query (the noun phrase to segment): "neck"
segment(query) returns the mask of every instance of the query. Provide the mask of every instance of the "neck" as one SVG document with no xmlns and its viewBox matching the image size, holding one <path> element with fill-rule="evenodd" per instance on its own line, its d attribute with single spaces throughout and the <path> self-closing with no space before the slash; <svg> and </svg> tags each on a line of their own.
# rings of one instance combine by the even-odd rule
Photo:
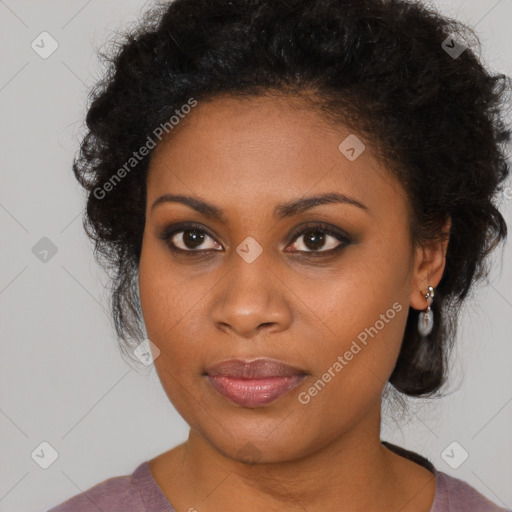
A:
<svg viewBox="0 0 512 512">
<path fill-rule="evenodd" d="M 206 512 L 217 510 L 243 510 L 249 512 L 256 510 L 296 511 L 301 507 L 305 510 L 369 510 L 390 511 L 429 510 L 428 506 L 408 508 L 411 498 L 410 485 L 405 485 L 409 490 L 404 492 L 405 474 L 412 489 L 425 487 L 426 469 L 393 453 L 382 445 L 380 439 L 380 406 L 362 423 L 322 447 L 312 447 L 311 452 L 299 458 L 279 462 L 250 464 L 233 459 L 221 453 L 195 431 L 191 430 L 187 441 L 169 452 L 173 461 L 166 466 L 167 480 L 172 477 L 175 481 L 174 487 L 168 489 L 169 501 L 179 509 Z M 431 503 L 433 498 L 433 487 L 429 488 L 423 504 Z M 165 489 L 165 483 L 160 482 L 161 487 Z"/>
</svg>

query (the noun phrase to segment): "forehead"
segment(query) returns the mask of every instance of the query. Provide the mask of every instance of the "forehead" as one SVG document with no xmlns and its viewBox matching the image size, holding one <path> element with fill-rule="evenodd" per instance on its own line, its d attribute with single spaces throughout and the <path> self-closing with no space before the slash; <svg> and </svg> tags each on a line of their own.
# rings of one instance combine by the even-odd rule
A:
<svg viewBox="0 0 512 512">
<path fill-rule="evenodd" d="M 315 193 L 334 191 L 361 198 L 374 205 L 404 199 L 403 192 L 396 179 L 375 157 L 370 141 L 352 132 L 349 127 L 330 122 L 321 111 L 299 97 L 281 96 L 243 98 L 222 97 L 199 103 L 156 147 L 151 158 L 147 187 L 149 203 L 162 193 L 183 193 L 211 198 L 223 197 L 256 205 L 262 203 L 263 199 L 275 202 Z M 355 149 L 361 154 L 351 161 L 340 148 L 345 149 L 345 141 L 362 145 Z"/>
</svg>

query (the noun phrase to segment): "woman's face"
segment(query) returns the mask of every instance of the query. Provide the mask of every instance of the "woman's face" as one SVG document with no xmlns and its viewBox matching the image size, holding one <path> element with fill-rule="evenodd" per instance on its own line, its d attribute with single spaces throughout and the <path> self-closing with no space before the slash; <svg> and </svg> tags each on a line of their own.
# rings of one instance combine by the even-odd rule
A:
<svg viewBox="0 0 512 512">
<path fill-rule="evenodd" d="M 154 150 L 148 175 L 146 221 L 139 272 L 140 297 L 148 338 L 160 349 L 154 364 L 168 397 L 189 426 L 220 453 L 239 460 L 249 457 L 264 462 L 290 460 L 318 451 L 344 434 L 378 430 L 381 393 L 394 367 L 400 347 L 409 306 L 423 309 L 427 305 L 423 295 L 428 284 L 436 285 L 442 274 L 442 263 L 427 276 L 422 252 L 410 244 L 410 214 L 406 195 L 396 179 L 375 160 L 368 140 L 364 150 L 352 136 L 339 148 L 351 133 L 350 129 L 329 124 L 322 115 L 294 97 L 244 99 L 220 98 L 200 104 Z M 208 368 L 227 359 L 251 360 L 268 357 L 295 368 L 288 377 L 268 377 L 258 382 L 216 376 Z M 192 198 L 199 204 L 208 203 L 221 217 L 202 206 L 196 209 L 179 201 L 156 201 L 167 194 Z M 336 194 L 346 201 L 308 202 L 296 209 L 281 206 L 316 196 Z M 289 385 L 295 387 L 279 395 Z"/>
</svg>

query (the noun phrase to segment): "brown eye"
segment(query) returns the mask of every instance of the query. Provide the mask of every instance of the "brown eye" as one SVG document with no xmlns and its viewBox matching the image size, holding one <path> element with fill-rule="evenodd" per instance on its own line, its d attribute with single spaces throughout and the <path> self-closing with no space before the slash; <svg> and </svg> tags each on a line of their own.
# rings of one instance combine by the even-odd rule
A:
<svg viewBox="0 0 512 512">
<path fill-rule="evenodd" d="M 335 252 L 342 249 L 351 243 L 351 239 L 343 232 L 339 232 L 328 225 L 317 225 L 305 227 L 292 238 L 291 251 L 286 252 L 303 253 L 314 256 L 330 255 Z M 223 251 L 222 247 L 208 231 L 198 226 L 184 224 L 176 226 L 170 226 L 157 236 L 164 241 L 172 251 L 192 256 L 197 255 L 203 255 L 212 251 Z M 300 238 L 304 240 L 298 242 Z"/>
<path fill-rule="evenodd" d="M 309 251 L 320 251 L 321 249 L 328 250 L 335 248 L 339 243 L 331 236 L 324 233 L 320 231 L 309 231 L 299 236 L 303 238 L 303 242 L 300 244 L 295 243 L 294 245 L 296 250 L 305 250 L 304 247 Z M 327 239 L 328 243 L 325 243 Z"/>
<path fill-rule="evenodd" d="M 335 251 L 344 247 L 350 243 L 350 239 L 346 236 L 340 233 L 335 232 L 333 229 L 326 227 L 314 226 L 303 230 L 295 236 L 293 240 L 300 240 L 302 237 L 302 241 L 293 243 L 291 247 L 294 250 L 298 252 L 315 253 L 321 253 Z"/>
<path fill-rule="evenodd" d="M 176 231 L 168 238 L 168 243 L 180 250 L 189 251 L 217 250 L 217 248 L 221 246 L 216 242 L 203 230 L 193 228 L 184 230 Z M 213 242 L 208 243 L 209 239 Z"/>
</svg>

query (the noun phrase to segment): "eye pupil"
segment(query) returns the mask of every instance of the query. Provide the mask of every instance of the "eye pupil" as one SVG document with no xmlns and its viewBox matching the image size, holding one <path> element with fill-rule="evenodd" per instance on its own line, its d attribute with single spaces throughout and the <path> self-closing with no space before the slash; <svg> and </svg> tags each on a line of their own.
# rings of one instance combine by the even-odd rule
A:
<svg viewBox="0 0 512 512">
<path fill-rule="evenodd" d="M 215 241 L 215 236 L 200 228 L 193 226 L 183 226 L 182 224 L 181 229 L 176 229 L 175 226 L 169 226 L 159 237 L 169 246 L 172 251 L 183 254 L 193 255 L 194 253 L 200 255 L 214 251 L 219 251 L 221 246 Z M 293 238 L 294 242 L 292 252 L 308 254 L 318 253 L 318 255 L 331 256 L 336 252 L 341 250 L 351 243 L 348 238 L 323 225 L 321 226 L 308 226 Z M 339 243 L 337 246 L 328 250 L 323 250 L 329 248 L 326 244 L 326 237 L 337 239 Z M 214 245 L 214 250 L 209 247 L 201 249 L 200 247 L 204 244 L 207 237 L 213 239 Z"/>
<path fill-rule="evenodd" d="M 304 234 L 304 245 L 312 250 L 316 250 L 322 247 L 325 241 L 325 234 L 317 231 L 312 231 Z"/>
<path fill-rule="evenodd" d="M 204 241 L 205 234 L 198 230 L 188 230 L 183 232 L 183 241 L 187 248 L 195 248 L 201 245 Z"/>
</svg>

